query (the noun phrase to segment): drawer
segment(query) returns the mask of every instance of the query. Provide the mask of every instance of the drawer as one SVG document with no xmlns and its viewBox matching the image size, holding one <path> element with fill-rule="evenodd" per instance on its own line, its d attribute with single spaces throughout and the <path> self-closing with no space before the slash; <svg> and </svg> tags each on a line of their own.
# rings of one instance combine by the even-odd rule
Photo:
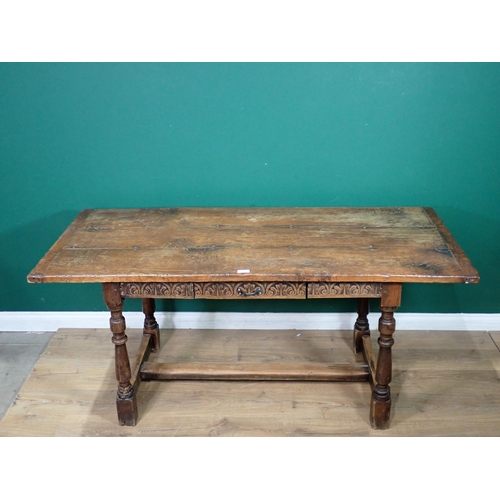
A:
<svg viewBox="0 0 500 500">
<path fill-rule="evenodd" d="M 150 297 L 155 298 L 175 298 L 194 299 L 193 283 L 163 283 L 159 282 L 139 283 L 128 282 L 130 283 L 120 283 L 120 288 L 122 297 L 137 298 L 145 298 Z"/>
<path fill-rule="evenodd" d="M 298 282 L 209 282 L 207 283 L 194 283 L 194 294 L 195 298 L 219 299 L 267 299 L 271 298 L 280 299 L 306 299 L 306 284 Z"/>
<path fill-rule="evenodd" d="M 307 284 L 307 298 L 336 298 L 357 297 L 376 298 L 381 297 L 382 291 L 381 283 L 359 283 L 343 282 L 339 283 L 335 282 L 316 282 Z"/>
</svg>

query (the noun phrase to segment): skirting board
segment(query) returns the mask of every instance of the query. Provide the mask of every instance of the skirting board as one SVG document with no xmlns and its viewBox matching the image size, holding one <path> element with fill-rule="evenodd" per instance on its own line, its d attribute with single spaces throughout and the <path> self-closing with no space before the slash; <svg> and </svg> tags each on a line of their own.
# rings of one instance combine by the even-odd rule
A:
<svg viewBox="0 0 500 500">
<path fill-rule="evenodd" d="M 310 330 L 335 330 L 352 329 L 356 318 L 356 313 L 238 313 L 216 312 L 157 312 L 155 316 L 161 328 L 204 329 Z M 59 328 L 107 328 L 109 324 L 109 312 L 0 312 L 0 331 L 19 331 L 28 332 L 55 331 Z M 500 331 L 500 314 L 436 314 L 414 313 L 396 313 L 396 330 Z M 142 328 L 144 316 L 141 312 L 124 312 L 127 328 Z M 369 317 L 373 331 L 377 328 L 379 312 L 374 312 Z"/>
</svg>

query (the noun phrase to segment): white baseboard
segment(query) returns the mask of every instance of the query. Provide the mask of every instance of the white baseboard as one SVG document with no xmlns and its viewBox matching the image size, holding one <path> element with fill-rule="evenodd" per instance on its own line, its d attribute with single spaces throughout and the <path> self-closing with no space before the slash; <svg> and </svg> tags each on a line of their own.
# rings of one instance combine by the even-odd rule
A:
<svg viewBox="0 0 500 500">
<path fill-rule="evenodd" d="M 306 330 L 351 329 L 356 318 L 356 313 L 238 313 L 216 312 L 157 312 L 155 315 L 161 328 L 210 329 Z M 0 312 L 0 331 L 33 331 L 55 331 L 59 328 L 107 328 L 109 324 L 109 312 Z M 414 313 L 396 313 L 397 330 L 424 330 L 485 331 L 500 331 L 500 314 L 436 314 Z M 144 315 L 140 312 L 124 312 L 128 328 L 142 328 Z M 374 330 L 378 321 L 378 313 L 374 312 L 369 316 Z"/>
</svg>

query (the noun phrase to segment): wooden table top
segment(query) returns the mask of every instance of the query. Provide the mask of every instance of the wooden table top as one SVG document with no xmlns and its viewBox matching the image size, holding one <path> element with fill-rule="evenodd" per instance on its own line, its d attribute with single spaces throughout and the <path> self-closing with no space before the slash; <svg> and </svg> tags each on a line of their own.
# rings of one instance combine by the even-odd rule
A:
<svg viewBox="0 0 500 500">
<path fill-rule="evenodd" d="M 192 208 L 83 210 L 28 276 L 28 282 L 113 282 L 262 281 L 307 281 L 478 283 L 479 275 L 467 257 L 433 209 L 416 207 L 398 208 Z"/>
</svg>

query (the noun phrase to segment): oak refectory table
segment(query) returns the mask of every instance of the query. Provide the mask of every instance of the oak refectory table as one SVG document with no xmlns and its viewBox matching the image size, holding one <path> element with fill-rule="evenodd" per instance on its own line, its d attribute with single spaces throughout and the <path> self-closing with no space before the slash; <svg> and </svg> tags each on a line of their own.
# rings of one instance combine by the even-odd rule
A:
<svg viewBox="0 0 500 500">
<path fill-rule="evenodd" d="M 185 379 L 250 380 L 369 381 L 372 387 L 370 421 L 373 428 L 387 429 L 390 421 L 393 334 L 395 330 L 394 313 L 400 304 L 403 283 L 477 283 L 480 277 L 467 257 L 433 209 L 416 207 L 398 208 L 184 208 L 83 210 L 28 276 L 28 282 L 102 283 L 105 304 L 111 313 L 110 325 L 115 351 L 118 420 L 121 425 L 135 425 L 137 421 L 136 391 L 141 380 Z M 156 298 L 211 299 L 312 299 L 357 298 L 358 304 L 353 339 L 353 351 L 363 353 L 364 363 L 348 365 L 247 364 L 221 365 L 153 363 L 148 356 L 159 349 L 159 327 L 154 315 Z M 142 343 L 134 362 L 130 363 L 126 345 L 125 322 L 122 312 L 125 298 L 141 298 L 145 317 Z M 380 299 L 381 316 L 379 321 L 378 356 L 373 353 L 368 319 L 370 297 Z"/>
</svg>

